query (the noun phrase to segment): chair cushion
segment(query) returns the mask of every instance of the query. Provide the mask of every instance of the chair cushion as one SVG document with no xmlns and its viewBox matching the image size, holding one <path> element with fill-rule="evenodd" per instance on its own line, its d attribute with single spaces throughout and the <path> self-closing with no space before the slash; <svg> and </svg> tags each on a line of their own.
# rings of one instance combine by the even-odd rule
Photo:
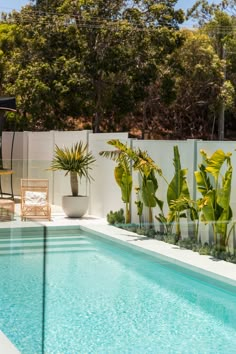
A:
<svg viewBox="0 0 236 354">
<path fill-rule="evenodd" d="M 30 191 L 26 191 L 25 194 L 25 205 L 32 206 L 43 206 L 47 204 L 47 196 L 46 192 Z"/>
</svg>

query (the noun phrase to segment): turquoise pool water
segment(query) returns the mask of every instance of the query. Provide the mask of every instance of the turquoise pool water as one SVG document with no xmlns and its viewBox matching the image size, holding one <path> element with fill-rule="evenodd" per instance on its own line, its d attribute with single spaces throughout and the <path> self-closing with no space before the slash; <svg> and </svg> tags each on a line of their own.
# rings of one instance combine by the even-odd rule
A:
<svg viewBox="0 0 236 354">
<path fill-rule="evenodd" d="M 0 239 L 0 304 L 0 328 L 23 354 L 42 353 L 42 339 L 44 339 L 44 352 L 51 354 L 95 353 L 114 354 L 138 353 L 183 354 L 213 354 L 221 353 L 234 354 L 236 350 L 236 294 L 201 280 L 197 280 L 190 274 L 182 273 L 162 261 L 83 233 L 79 235 L 52 236 L 48 238 L 46 260 L 46 285 L 45 292 L 42 286 L 43 278 L 43 249 L 40 237 L 15 239 L 9 243 L 9 239 Z M 43 311 L 43 296 L 45 296 L 45 323 L 42 325 Z"/>
</svg>

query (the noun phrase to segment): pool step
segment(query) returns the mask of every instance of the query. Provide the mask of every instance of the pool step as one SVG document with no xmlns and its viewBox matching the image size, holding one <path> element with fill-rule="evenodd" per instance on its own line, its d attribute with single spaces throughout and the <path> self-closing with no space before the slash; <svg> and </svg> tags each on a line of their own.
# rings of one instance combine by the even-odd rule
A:
<svg viewBox="0 0 236 354">
<path fill-rule="evenodd" d="M 41 237 L 36 236 L 26 237 L 16 237 L 12 238 L 6 237 L 0 237 L 0 255 L 15 254 L 38 253 L 42 253 L 46 250 L 48 252 L 76 251 L 80 251 L 86 249 L 90 249 L 91 247 L 90 242 L 82 236 L 68 235 L 64 236 L 47 236 L 45 240 Z"/>
</svg>

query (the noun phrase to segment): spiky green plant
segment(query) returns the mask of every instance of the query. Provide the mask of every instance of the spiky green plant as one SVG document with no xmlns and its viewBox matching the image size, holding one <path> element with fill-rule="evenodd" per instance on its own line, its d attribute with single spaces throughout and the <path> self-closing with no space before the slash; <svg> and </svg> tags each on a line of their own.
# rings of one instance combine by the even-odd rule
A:
<svg viewBox="0 0 236 354">
<path fill-rule="evenodd" d="M 75 144 L 70 148 L 65 147 L 61 148 L 55 145 L 54 156 L 49 169 L 53 171 L 62 170 L 66 171 L 65 176 L 70 174 L 70 178 L 71 190 L 73 196 L 79 196 L 79 182 L 83 177 L 90 181 L 92 178 L 90 174 L 90 170 L 92 169 L 91 165 L 96 161 L 94 157 L 91 152 L 87 152 L 87 144 L 84 144 L 81 142 Z"/>
</svg>

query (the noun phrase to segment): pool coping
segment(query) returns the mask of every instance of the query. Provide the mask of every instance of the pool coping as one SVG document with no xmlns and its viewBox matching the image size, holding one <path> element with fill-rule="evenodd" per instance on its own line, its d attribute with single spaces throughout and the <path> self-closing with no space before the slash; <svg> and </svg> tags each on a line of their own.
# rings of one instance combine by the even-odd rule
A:
<svg viewBox="0 0 236 354">
<path fill-rule="evenodd" d="M 0 329 L 0 354 L 20 354 L 20 352 L 12 343 Z"/>
</svg>

